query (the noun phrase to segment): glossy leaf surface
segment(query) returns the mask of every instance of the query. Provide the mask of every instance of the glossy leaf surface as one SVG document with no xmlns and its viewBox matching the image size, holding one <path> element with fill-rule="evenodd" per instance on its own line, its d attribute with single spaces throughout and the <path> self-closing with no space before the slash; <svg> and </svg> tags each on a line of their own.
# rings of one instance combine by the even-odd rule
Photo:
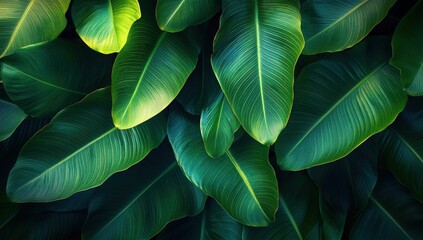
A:
<svg viewBox="0 0 423 240">
<path fill-rule="evenodd" d="M 285 126 L 288 120 L 292 105 L 293 93 L 294 67 L 304 45 L 304 42 L 300 27 L 299 1 L 293 0 L 272 1 L 268 0 L 261 1 L 255 0 L 222 0 L 223 10 L 220 23 L 220 28 L 215 38 L 214 45 L 214 52 L 212 56 L 212 66 L 230 105 L 241 124 L 252 137 L 262 144 L 270 145 L 275 142 L 279 134 Z"/>
<path fill-rule="evenodd" d="M 58 36 L 65 27 L 67 22 L 65 15 L 71 0 L 0 0 L 0 58 L 11 54 L 16 50 L 29 45 L 52 40 Z"/>
<path fill-rule="evenodd" d="M 141 17 L 141 12 L 139 4 L 137 0 L 74 0 L 72 7 L 72 16 L 77 32 L 83 41 L 91 48 L 102 53 L 107 54 L 120 51 L 126 43 L 131 26 L 135 21 Z"/>
<path fill-rule="evenodd" d="M 232 111 L 223 93 L 221 93 L 211 105 L 202 111 L 200 120 L 201 134 L 203 139 L 206 152 L 212 157 L 218 157 L 224 154 L 230 147 L 234 140 L 234 133 L 236 132 L 240 125 L 238 121 Z"/>
<path fill-rule="evenodd" d="M 407 97 L 401 86 L 399 71 L 389 64 L 389 43 L 383 38 L 374 38 L 359 45 L 349 52 L 332 56 L 306 66 L 296 80 L 294 108 L 288 126 L 282 133 L 276 144 L 276 151 L 279 165 L 282 169 L 293 170 L 303 169 L 337 160 L 345 156 L 373 134 L 381 131 L 391 124 L 404 107 Z"/>
<path fill-rule="evenodd" d="M 397 0 L 345 0 L 341 1 L 323 0 L 308 0 L 304 2 L 301 9 L 302 19 L 302 29 L 305 40 L 305 45 L 303 54 L 315 54 L 325 52 L 336 52 L 353 46 L 364 38 L 387 14 L 389 10 Z"/>
<path fill-rule="evenodd" d="M 7 190 L 10 199 L 16 202 L 40 202 L 51 201 L 65 198 L 77 192 L 97 186 L 104 182 L 113 173 L 124 170 L 143 159 L 150 150 L 158 146 L 165 136 L 166 119 L 167 115 L 165 112 L 150 121 L 135 128 L 125 131 L 118 130 L 113 124 L 110 115 L 110 89 L 106 88 L 94 92 L 78 103 L 60 112 L 51 122 L 28 141 L 21 151 L 16 164 L 9 175 Z"/>
<path fill-rule="evenodd" d="M 274 221 L 274 216 L 278 207 L 278 194 L 277 183 L 274 171 L 268 161 L 268 154 L 269 148 L 258 143 L 245 135 L 231 146 L 224 155 L 218 158 L 212 158 L 206 153 L 201 137 L 198 118 L 188 115 L 178 108 L 175 107 L 171 112 L 168 124 L 168 135 L 178 162 L 188 179 L 201 189 L 208 195 L 213 197 L 234 218 L 244 224 L 254 226 L 265 226 Z"/>
<path fill-rule="evenodd" d="M 112 78 L 112 98 L 113 102 L 112 113 L 114 124 L 121 129 L 128 129 L 146 121 L 159 113 L 171 103 L 182 88 L 191 72 L 193 71 L 196 65 L 198 55 L 200 50 L 199 45 L 198 33 L 191 31 L 186 31 L 174 34 L 163 32 L 156 26 L 154 16 L 150 16 L 151 13 L 146 12 L 141 19 L 136 21 L 130 31 L 127 43 L 118 56 L 113 67 Z"/>
</svg>

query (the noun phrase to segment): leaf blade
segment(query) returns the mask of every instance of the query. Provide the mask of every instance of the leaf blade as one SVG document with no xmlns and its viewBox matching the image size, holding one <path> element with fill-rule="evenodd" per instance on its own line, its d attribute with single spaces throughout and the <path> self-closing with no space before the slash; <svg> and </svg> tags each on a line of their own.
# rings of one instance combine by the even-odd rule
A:
<svg viewBox="0 0 423 240">
<path fill-rule="evenodd" d="M 16 202 L 26 202 L 30 201 L 41 202 L 63 199 L 77 192 L 91 188 L 99 185 L 115 172 L 124 170 L 144 158 L 151 149 L 156 147 L 165 137 L 166 116 L 165 112 L 145 124 L 127 131 L 121 131 L 115 128 L 110 117 L 110 88 L 97 90 L 82 101 L 62 111 L 41 131 L 36 134 L 25 146 L 21 151 L 17 162 L 9 175 L 7 190 L 9 197 Z M 59 185 L 50 184 L 59 180 L 63 183 Z M 150 141 L 144 141 L 147 137 Z M 46 151 L 48 145 L 50 150 Z M 79 178 L 74 178 L 75 174 Z"/>
<path fill-rule="evenodd" d="M 293 73 L 295 64 L 304 45 L 304 41 L 300 29 L 299 1 L 286 0 L 279 3 L 272 1 L 252 1 L 223 1 L 223 10 L 220 28 L 216 36 L 214 44 L 214 52 L 212 56 L 212 66 L 224 93 L 235 114 L 246 131 L 255 139 L 263 144 L 270 145 L 274 143 L 279 134 L 286 125 L 290 112 L 292 104 Z"/>
</svg>

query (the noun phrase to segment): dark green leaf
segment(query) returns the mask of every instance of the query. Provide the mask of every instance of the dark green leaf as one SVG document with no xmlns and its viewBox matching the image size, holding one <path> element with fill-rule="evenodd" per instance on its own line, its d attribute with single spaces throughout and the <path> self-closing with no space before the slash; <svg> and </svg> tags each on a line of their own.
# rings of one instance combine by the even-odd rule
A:
<svg viewBox="0 0 423 240">
<path fill-rule="evenodd" d="M 0 129 L 0 141 L 2 141 L 6 139 L 12 135 L 12 134 L 20 124 L 26 117 L 26 114 L 18 107 L 12 103 L 5 101 L 0 99 L 0 124 L 1 122 Z"/>
<path fill-rule="evenodd" d="M 187 240 L 210 239 L 214 239 L 237 240 L 242 239 L 242 225 L 237 222 L 232 218 L 213 200 L 209 198 L 203 211 L 198 215 L 194 217 L 186 218 L 177 221 L 169 224 L 159 236 L 158 240 L 165 240 L 182 239 Z"/>
<path fill-rule="evenodd" d="M 276 221 L 266 228 L 259 228 L 245 227 L 243 235 L 243 239 L 271 239 L 276 240 L 307 239 L 319 239 L 319 229 L 320 219 L 318 201 L 318 190 L 306 172 L 283 172 L 279 179 L 280 190 L 279 205 L 279 209 L 276 215 Z"/>
<path fill-rule="evenodd" d="M 213 103 L 214 100 L 221 91 L 219 84 L 215 76 L 211 66 L 210 59 L 212 52 L 214 35 L 208 37 L 204 37 L 202 44 L 202 51 L 199 56 L 198 62 L 196 67 L 189 77 L 186 83 L 178 95 L 176 99 L 182 106 L 184 110 L 194 115 L 200 115 L 203 109 Z M 216 33 L 218 25 L 217 20 L 212 22 L 205 28 L 204 32 L 212 33 Z"/>
<path fill-rule="evenodd" d="M 380 140 L 381 150 L 380 159 L 382 164 L 387 167 L 400 182 L 409 188 L 414 195 L 419 201 L 423 202 L 423 123 L 423 98 L 410 98 L 406 108 L 398 117 L 394 124 L 381 133 Z"/>
<path fill-rule="evenodd" d="M 366 206 L 368 200 L 372 192 L 377 180 L 377 146 L 376 142 L 372 138 L 341 160 L 328 164 L 309 169 L 309 173 L 312 178 L 320 190 L 320 208 L 322 213 L 323 223 L 323 233 L 324 239 L 341 239 L 345 227 L 348 227 L 357 212 Z"/>
<path fill-rule="evenodd" d="M 0 229 L 0 239 L 17 239 L 34 240 L 45 239 L 49 240 L 62 239 L 74 239 L 79 236 L 78 232 L 80 232 L 86 216 L 86 211 L 80 211 L 76 212 L 63 212 L 59 213 L 55 212 L 47 212 L 31 215 L 21 215 L 14 218 L 6 225 Z"/>
<path fill-rule="evenodd" d="M 83 237 L 87 239 L 149 239 L 159 232 L 166 224 L 172 220 L 186 216 L 198 214 L 203 209 L 206 197 L 202 192 L 188 181 L 181 171 L 174 157 L 169 143 L 165 141 L 159 148 L 151 152 L 145 160 L 133 167 L 112 177 L 96 191 L 95 195 L 90 204 L 88 215 L 83 231 Z"/>
<path fill-rule="evenodd" d="M 302 54 L 314 54 L 324 52 L 333 52 L 342 50 L 353 46 L 364 38 L 387 14 L 389 10 L 397 0 L 345 0 L 341 1 L 323 0 L 308 0 L 303 3 L 301 10 L 302 20 L 302 29 L 305 40 L 305 46 Z"/>
<path fill-rule="evenodd" d="M 205 22 L 215 15 L 220 8 L 220 0 L 157 0 L 156 16 L 157 22 L 159 26 L 163 31 L 172 32 L 177 32 L 181 31 L 190 26 L 198 25 L 199 24 Z"/>
<path fill-rule="evenodd" d="M 420 239 L 423 235 L 423 228 L 421 227 L 423 223 L 423 206 L 412 198 L 408 190 L 403 187 L 391 176 L 386 176 L 383 173 L 379 178 L 373 193 L 365 210 L 357 220 L 353 227 L 350 238 L 355 240 L 370 239 L 393 239 L 397 240 L 406 239 Z"/>
<path fill-rule="evenodd" d="M 414 96 L 419 95 L 423 95 L 423 14 L 422 16 L 423 8 L 423 1 L 420 0 L 401 21 L 394 33 L 392 41 L 392 47 L 393 55 L 391 61 L 393 65 L 401 70 L 401 77 L 408 94 Z"/>
<path fill-rule="evenodd" d="M 74 42 L 67 40 L 59 39 L 54 41 L 22 49 L 18 51 L 14 54 L 2 60 L 3 64 L 1 72 L 6 92 L 11 99 L 15 103 L 31 116 L 38 117 L 52 116 L 65 107 L 81 99 L 91 92 L 98 88 L 109 84 L 111 71 L 112 57 L 100 58 L 101 54 L 95 53 L 81 43 Z"/>
</svg>

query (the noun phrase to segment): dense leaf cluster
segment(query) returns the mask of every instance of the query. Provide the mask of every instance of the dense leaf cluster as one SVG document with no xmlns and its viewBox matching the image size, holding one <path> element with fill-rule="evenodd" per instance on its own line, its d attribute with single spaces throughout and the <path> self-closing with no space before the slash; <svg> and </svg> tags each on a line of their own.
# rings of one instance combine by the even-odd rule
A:
<svg viewBox="0 0 423 240">
<path fill-rule="evenodd" d="M 423 98 L 423 43 L 423 1 L 387 0 L 32 0 L 0 0 L 0 239 L 249 239 L 422 239 L 423 233 Z"/>
</svg>

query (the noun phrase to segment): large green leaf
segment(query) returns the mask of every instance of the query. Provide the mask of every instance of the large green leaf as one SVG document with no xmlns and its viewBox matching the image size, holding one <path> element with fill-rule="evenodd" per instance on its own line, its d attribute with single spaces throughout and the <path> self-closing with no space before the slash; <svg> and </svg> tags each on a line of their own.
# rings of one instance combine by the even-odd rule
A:
<svg viewBox="0 0 423 240">
<path fill-rule="evenodd" d="M 210 58 L 212 53 L 214 33 L 216 33 L 218 26 L 218 21 L 213 21 L 205 28 L 205 32 L 213 33 L 212 35 L 203 38 L 202 47 L 202 51 L 199 56 L 197 66 L 191 74 L 176 99 L 182 106 L 184 110 L 194 115 L 200 115 L 203 109 L 211 104 L 221 91 L 219 84 L 211 67 Z"/>
<path fill-rule="evenodd" d="M 57 37 L 65 27 L 67 22 L 65 17 L 65 13 L 69 7 L 70 0 L 0 0 L 0 58 L 11 54 L 16 50 L 28 45 L 51 40 Z"/>
<path fill-rule="evenodd" d="M 114 124 L 121 129 L 125 129 L 133 127 L 145 121 L 158 114 L 172 102 L 182 88 L 191 72 L 194 70 L 197 60 L 197 56 L 200 50 L 198 38 L 199 32 L 189 31 L 173 34 L 160 31 L 156 25 L 154 17 L 148 9 L 144 11 L 143 18 L 136 21 L 130 31 L 127 43 L 118 56 L 113 67 L 112 78 L 112 98 L 113 102 L 112 113 Z"/>
<path fill-rule="evenodd" d="M 45 127 L 30 139 L 21 151 L 17 162 L 9 176 L 7 190 L 10 199 L 16 202 L 40 202 L 51 201 L 65 198 L 77 192 L 97 186 L 104 182 L 113 173 L 124 170 L 143 159 L 151 149 L 156 147 L 164 139 L 166 132 L 166 114 L 162 113 L 155 118 L 137 127 L 124 131 L 118 130 L 113 124 L 110 114 L 110 88 L 105 88 L 97 91 L 89 95 L 82 101 L 63 110 Z"/>
<path fill-rule="evenodd" d="M 101 54 L 92 51 L 81 43 L 60 39 L 54 41 L 22 49 L 12 55 L 2 59 L 2 77 L 5 90 L 10 98 L 29 115 L 36 117 L 52 116 L 65 107 L 81 99 L 92 91 L 98 88 L 109 84 L 113 57 L 101 58 Z"/>
<path fill-rule="evenodd" d="M 423 223 L 423 206 L 412 198 L 408 190 L 403 187 L 390 176 L 383 174 L 379 176 L 378 182 L 375 188 L 367 206 L 364 211 L 354 224 L 350 237 L 350 239 L 358 240 L 367 239 L 393 239 L 397 240 L 404 239 L 420 239 L 423 235 L 423 228 L 421 227 Z"/>
<path fill-rule="evenodd" d="M 169 224 L 159 236 L 158 240 L 166 240 L 181 239 L 188 240 L 209 239 L 242 240 L 242 225 L 237 222 L 232 218 L 213 200 L 209 198 L 203 211 L 198 215 L 194 217 L 186 218 L 177 221 Z"/>
<path fill-rule="evenodd" d="M 20 124 L 26 117 L 26 114 L 18 107 L 14 104 L 0 99 L 0 124 L 1 122 L 0 129 L 0 141 L 2 141 L 6 139 L 12 135 L 12 134 Z"/>
<path fill-rule="evenodd" d="M 240 125 L 238 121 L 232 111 L 223 93 L 221 93 L 211 105 L 203 110 L 201 114 L 200 124 L 201 130 L 201 134 L 203 139 L 206 152 L 212 157 L 218 157 L 224 154 L 230 147 L 234 140 L 234 133 L 236 132 Z"/>
<path fill-rule="evenodd" d="M 377 145 L 375 140 L 371 139 L 356 149 L 350 154 L 341 160 L 328 164 L 309 169 L 309 173 L 312 178 L 318 187 L 320 192 L 320 206 L 323 222 L 323 232 L 324 239 L 341 239 L 343 234 L 347 233 L 348 229 L 343 230 L 350 225 L 355 216 L 358 211 L 365 207 L 375 185 L 377 180 L 377 150 Z"/>
<path fill-rule="evenodd" d="M 305 46 L 302 54 L 315 54 L 323 52 L 333 52 L 342 50 L 353 46 L 364 38 L 387 14 L 389 10 L 397 0 L 346 0 L 333 2 L 333 0 L 308 0 L 304 2 L 301 9 L 302 23 L 302 29 L 305 40 Z"/>
<path fill-rule="evenodd" d="M 201 137 L 198 118 L 187 114 L 175 107 L 172 111 L 169 117 L 168 128 L 168 135 L 178 162 L 187 177 L 197 186 L 203 190 L 206 194 L 211 196 L 234 218 L 244 224 L 254 226 L 265 226 L 274 221 L 274 217 L 278 207 L 278 192 L 277 183 L 274 171 L 268 161 L 268 156 L 269 148 L 256 142 L 246 135 L 233 144 L 221 157 L 212 159 L 206 152 Z"/>
<path fill-rule="evenodd" d="M 380 138 L 381 151 L 380 158 L 382 164 L 387 167 L 400 182 L 408 187 L 416 198 L 420 201 L 423 202 L 423 125 L 423 105 L 422 98 L 410 98 L 406 108 L 399 116 L 392 126 L 381 133 Z"/>
<path fill-rule="evenodd" d="M 258 239 L 286 240 L 297 239 L 319 239 L 319 228 L 320 220 L 318 202 L 318 192 L 316 187 L 306 172 L 283 172 L 279 179 L 280 190 L 279 209 L 276 215 L 276 221 L 266 228 L 259 228 L 245 227 L 243 235 L 243 239 L 249 239 L 253 240 Z"/>
<path fill-rule="evenodd" d="M 102 53 L 107 54 L 120 51 L 126 43 L 131 26 L 135 21 L 141 17 L 141 13 L 139 4 L 137 0 L 74 0 L 72 7 L 72 18 L 77 32 L 83 41 L 91 48 Z"/>
<path fill-rule="evenodd" d="M 177 32 L 181 31 L 190 26 L 197 25 L 201 23 L 205 22 L 215 15 L 220 8 L 220 0 L 158 0 L 157 3 L 156 13 L 156 17 L 158 25 L 163 31 L 172 32 Z"/>
<path fill-rule="evenodd" d="M 401 77 L 408 94 L 415 96 L 416 95 L 423 95 L 423 14 L 422 16 L 423 8 L 423 1 L 420 0 L 401 21 L 394 33 L 392 41 L 392 47 L 393 55 L 390 63 L 401 70 Z"/>
<path fill-rule="evenodd" d="M 159 232 L 169 221 L 186 216 L 198 214 L 203 209 L 206 197 L 202 192 L 186 179 L 178 166 L 169 143 L 165 141 L 159 148 L 151 152 L 142 162 L 127 170 L 112 177 L 96 191 L 95 195 L 90 204 L 88 217 L 83 230 L 83 237 L 87 239 L 149 239 Z"/>
<path fill-rule="evenodd" d="M 19 215 L 13 219 L 6 225 L 0 229 L 0 239 L 23 239 L 28 240 L 51 239 L 79 239 L 79 233 L 86 217 L 86 211 L 77 211 L 75 212 L 47 212 L 30 215 Z"/>
<path fill-rule="evenodd" d="M 300 19 L 299 4 L 297 0 L 283 0 L 279 1 L 267 0 L 223 0 L 223 9 L 220 28 L 216 36 L 214 44 L 214 52 L 212 56 L 212 65 L 223 91 L 240 123 L 251 136 L 262 144 L 270 145 L 274 143 L 287 122 L 292 107 L 294 71 L 295 64 L 304 45 L 304 41 L 300 27 Z"/>
<path fill-rule="evenodd" d="M 293 170 L 304 169 L 334 161 L 343 157 L 372 135 L 382 130 L 392 123 L 399 112 L 404 108 L 407 98 L 400 81 L 399 71 L 389 64 L 389 42 L 384 38 L 374 38 L 364 42 L 348 52 L 334 55 L 306 66 L 296 80 L 294 106 L 289 124 L 282 133 L 276 144 L 276 150 L 279 166 L 284 169 Z"/>
</svg>

